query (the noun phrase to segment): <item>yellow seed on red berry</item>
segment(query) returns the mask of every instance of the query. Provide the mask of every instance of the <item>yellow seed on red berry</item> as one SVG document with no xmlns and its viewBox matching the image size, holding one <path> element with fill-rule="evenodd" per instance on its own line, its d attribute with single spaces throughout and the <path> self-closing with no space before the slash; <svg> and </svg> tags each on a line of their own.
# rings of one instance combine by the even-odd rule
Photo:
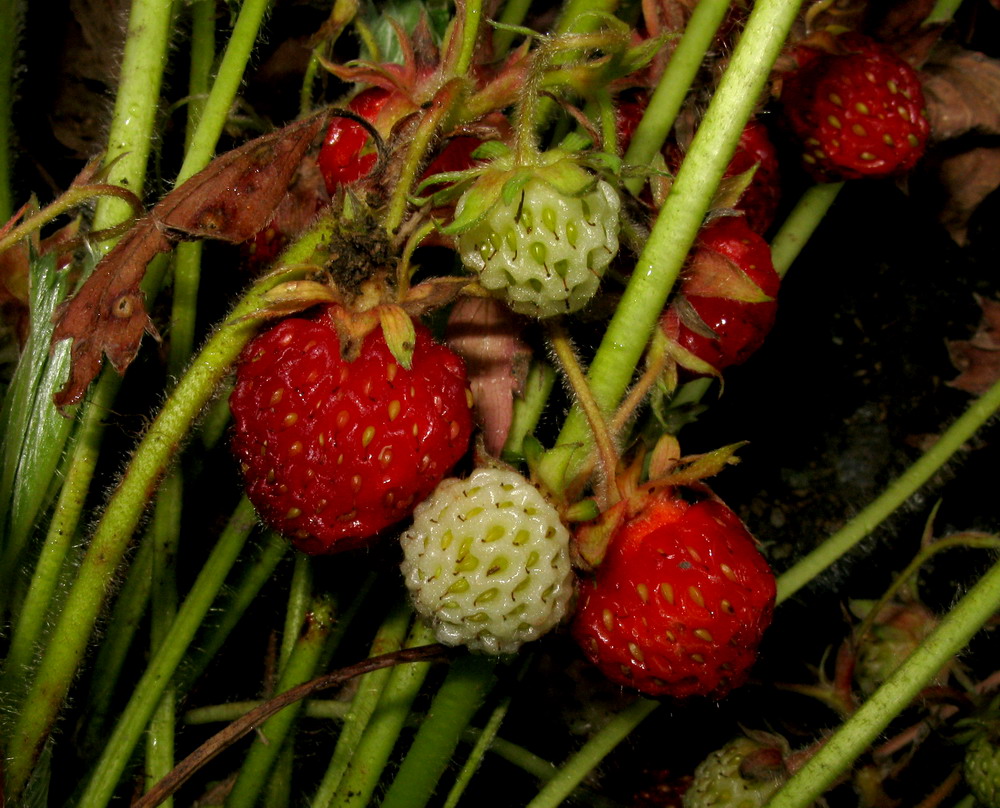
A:
<svg viewBox="0 0 1000 808">
<path fill-rule="evenodd" d="M 300 516 L 302 512 L 298 507 L 292 507 L 287 510 L 286 517 L 288 519 L 292 519 L 296 518 Z"/>
<path fill-rule="evenodd" d="M 298 418 L 298 414 L 295 412 L 288 412 L 283 419 L 283 423 L 285 427 L 289 427 L 293 425 L 297 422 Z"/>
<path fill-rule="evenodd" d="M 706 629 L 702 628 L 699 628 L 694 630 L 693 634 L 700 639 L 706 642 L 712 642 L 713 638 L 710 632 Z"/>
<path fill-rule="evenodd" d="M 674 605 L 674 595 L 673 586 L 668 583 L 662 583 L 660 587 L 662 594 L 669 604 Z"/>
<path fill-rule="evenodd" d="M 401 401 L 393 399 L 388 406 L 388 416 L 390 421 L 394 421 L 401 411 Z"/>
<path fill-rule="evenodd" d="M 644 656 L 642 651 L 640 647 L 634 642 L 630 642 L 628 645 L 629 650 L 633 658 L 640 663 L 644 661 Z"/>
<path fill-rule="evenodd" d="M 366 447 L 370 444 L 373 439 L 375 435 L 376 431 L 374 426 L 367 426 L 364 431 L 361 439 L 362 447 Z"/>
<path fill-rule="evenodd" d="M 688 589 L 688 595 L 694 603 L 700 607 L 704 607 L 705 602 L 701 592 L 697 587 L 689 586 Z"/>
</svg>

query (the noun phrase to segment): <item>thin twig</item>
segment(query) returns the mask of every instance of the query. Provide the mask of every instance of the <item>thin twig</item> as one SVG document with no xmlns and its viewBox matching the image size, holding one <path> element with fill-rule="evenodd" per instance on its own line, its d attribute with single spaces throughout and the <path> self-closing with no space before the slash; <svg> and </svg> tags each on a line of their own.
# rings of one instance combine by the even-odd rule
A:
<svg viewBox="0 0 1000 808">
<path fill-rule="evenodd" d="M 248 734 L 267 719 L 291 704 L 324 690 L 337 686 L 357 676 L 394 665 L 446 658 L 447 648 L 437 643 L 397 651 L 370 658 L 311 680 L 288 690 L 264 702 L 214 735 L 181 761 L 175 768 L 144 795 L 132 803 L 131 808 L 153 808 L 172 795 L 200 769 L 227 748 Z"/>
</svg>

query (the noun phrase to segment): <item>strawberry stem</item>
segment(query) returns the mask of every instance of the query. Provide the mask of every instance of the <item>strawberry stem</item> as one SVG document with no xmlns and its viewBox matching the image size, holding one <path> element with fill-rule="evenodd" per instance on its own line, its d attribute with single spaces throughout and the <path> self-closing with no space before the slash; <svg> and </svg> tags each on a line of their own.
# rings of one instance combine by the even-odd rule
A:
<svg viewBox="0 0 1000 808">
<path fill-rule="evenodd" d="M 772 260 L 775 270 L 780 277 L 784 277 L 836 199 L 845 184 L 841 183 L 825 183 L 812 186 L 806 191 L 789 214 L 772 240 L 771 245 Z"/>
<path fill-rule="evenodd" d="M 110 498 L 53 631 L 25 703 L 15 723 L 7 750 L 11 757 L 8 772 L 8 794 L 16 798 L 27 783 L 30 772 L 48 736 L 86 648 L 93 626 L 102 608 L 118 566 L 151 495 L 176 454 L 181 442 L 246 342 L 254 335 L 256 320 L 266 293 L 281 281 L 304 275 L 307 269 L 297 265 L 259 281 L 235 308 L 232 319 L 214 334 L 166 402 L 136 450 L 117 489 Z M 304 258 L 311 256 L 319 241 L 337 223 L 323 219 L 309 235 L 289 251 Z"/>
<path fill-rule="evenodd" d="M 598 499 L 602 511 L 619 500 L 614 486 L 619 458 L 608 427 L 607 418 L 594 399 L 565 328 L 557 320 L 547 321 L 549 340 L 566 381 L 573 392 L 575 399 L 586 415 L 590 429 L 595 441 L 601 472 Z"/>
<path fill-rule="evenodd" d="M 356 758 L 359 745 L 370 723 L 387 684 L 391 672 L 391 668 L 384 668 L 364 675 L 350 704 L 350 709 L 344 718 L 340 733 L 330 761 L 311 804 L 315 808 L 329 808 L 352 762 Z M 374 657 L 402 649 L 412 619 L 412 612 L 406 599 L 400 599 L 380 625 L 371 644 L 369 656 Z"/>
<path fill-rule="evenodd" d="M 1000 380 L 984 394 L 970 404 L 965 413 L 956 420 L 927 451 L 900 476 L 886 487 L 880 496 L 815 549 L 783 573 L 777 580 L 777 603 L 785 600 L 830 566 L 876 528 L 933 476 L 949 458 L 963 446 L 1000 408 Z"/>
<path fill-rule="evenodd" d="M 495 670 L 499 662 L 499 657 L 467 654 L 457 658 L 450 666 L 447 676 L 439 688 L 393 781 L 381 803 L 381 808 L 423 808 L 433 795 L 439 779 L 447 767 L 465 729 L 496 682 Z"/>
<path fill-rule="evenodd" d="M 588 381 L 601 410 L 614 410 L 624 394 L 673 285 L 683 265 L 714 194 L 798 10 L 800 3 L 766 0 L 755 5 L 742 36 L 637 263 L 621 301 L 610 322 L 589 370 Z M 565 446 L 579 446 L 571 452 L 550 452 L 543 461 L 547 479 L 571 478 L 584 462 L 593 441 L 582 409 L 573 407 L 556 442 Z"/>
<path fill-rule="evenodd" d="M 807 808 L 868 748 L 895 717 L 910 704 L 946 663 L 963 649 L 969 641 L 1000 607 L 1000 564 L 995 564 L 943 619 L 939 625 L 909 657 L 863 705 L 825 741 L 823 745 L 767 803 L 767 808 Z"/>
<path fill-rule="evenodd" d="M 305 615 L 304 625 L 298 625 L 291 635 L 293 641 L 276 687 L 278 693 L 288 690 L 313 678 L 331 647 L 331 640 L 339 639 L 339 632 L 334 632 L 335 608 L 328 595 L 321 594 L 314 597 Z M 270 772 L 303 707 L 303 702 L 298 701 L 267 719 L 259 729 L 226 802 L 227 808 L 250 808 L 257 803 Z M 289 614 L 297 615 L 298 609 L 292 608 Z"/>
<path fill-rule="evenodd" d="M 531 5 L 531 0 L 509 0 L 505 4 L 496 21 L 501 24 L 511 28 L 496 28 L 493 32 L 493 41 L 494 57 L 499 59 L 507 54 L 515 37 L 518 35 L 512 28 L 522 24 Z"/>
<path fill-rule="evenodd" d="M 243 548 L 256 522 L 256 514 L 245 497 L 236 508 L 173 621 L 122 711 L 78 803 L 81 808 L 100 808 L 109 802 L 136 745 L 141 737 L 160 699 L 197 631 L 216 598 L 228 574 Z"/>
<path fill-rule="evenodd" d="M 421 662 L 410 665 L 395 666 L 391 671 L 384 690 L 372 717 L 359 741 L 331 805 L 341 808 L 363 808 L 369 804 L 406 721 L 413 703 L 429 671 L 431 662 Z M 435 639 L 432 629 L 422 622 L 416 622 L 412 628 L 405 647 L 414 648 L 434 643 Z M 314 802 L 315 808 L 320 808 L 320 803 Z"/>
<path fill-rule="evenodd" d="M 703 0 L 695 6 L 685 29 L 672 54 L 623 157 L 623 163 L 627 165 L 649 166 L 667 139 L 716 33 L 730 6 L 729 0 Z M 640 175 L 626 179 L 625 186 L 633 194 L 638 194 L 646 180 Z"/>
<path fill-rule="evenodd" d="M 569 759 L 528 804 L 525 808 L 554 808 L 563 802 L 590 771 L 595 767 L 651 713 L 659 706 L 659 702 L 640 698 L 618 713 L 577 752 Z"/>
</svg>

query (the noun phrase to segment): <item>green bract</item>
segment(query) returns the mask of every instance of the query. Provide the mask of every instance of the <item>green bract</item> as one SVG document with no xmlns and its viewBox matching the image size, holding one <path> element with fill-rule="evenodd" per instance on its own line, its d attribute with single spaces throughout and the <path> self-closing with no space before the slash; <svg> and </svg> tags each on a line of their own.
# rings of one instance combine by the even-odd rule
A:
<svg viewBox="0 0 1000 808">
<path fill-rule="evenodd" d="M 402 570 L 417 612 L 432 623 L 438 641 L 450 645 L 465 644 L 473 650 L 495 654 L 511 653 L 555 627 L 566 614 L 574 582 L 568 552 L 569 534 L 552 505 L 524 477 L 512 471 L 480 468 L 467 479 L 446 479 L 415 511 L 412 527 L 401 538 L 404 555 Z"/>
</svg>

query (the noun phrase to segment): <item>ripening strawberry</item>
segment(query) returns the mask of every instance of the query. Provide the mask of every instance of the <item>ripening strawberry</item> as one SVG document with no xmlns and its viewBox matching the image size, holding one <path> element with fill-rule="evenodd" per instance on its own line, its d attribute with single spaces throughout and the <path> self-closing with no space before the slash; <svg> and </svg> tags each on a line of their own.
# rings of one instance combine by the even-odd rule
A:
<svg viewBox="0 0 1000 808">
<path fill-rule="evenodd" d="M 734 738 L 710 754 L 696 767 L 692 781 L 683 798 L 683 808 L 761 808 L 789 777 L 784 759 L 788 750 L 786 741 L 782 738 L 764 733 L 753 733 L 753 737 L 741 736 Z"/>
<path fill-rule="evenodd" d="M 566 614 L 573 589 L 573 577 L 569 554 L 569 535 L 556 510 L 529 481 L 514 471 L 481 467 L 467 479 L 446 478 L 415 511 L 412 525 L 401 538 L 404 555 L 402 571 L 417 613 L 430 622 L 439 641 L 448 645 L 467 645 L 470 649 L 494 654 L 511 653 L 557 626 Z"/>
<path fill-rule="evenodd" d="M 773 612 L 775 585 L 773 574 L 743 523 L 729 508 L 712 498 L 691 504 L 675 488 L 655 489 L 638 513 L 624 520 L 612 533 L 605 556 L 591 579 L 582 581 L 572 634 L 585 654 L 610 680 L 652 696 L 720 698 L 745 681 Z"/>
<path fill-rule="evenodd" d="M 604 272 L 618 251 L 620 198 L 614 188 L 582 167 L 567 153 L 554 149 L 537 155 L 536 165 L 518 165 L 511 156 L 500 157 L 484 168 L 478 178 L 457 202 L 454 222 L 446 229 L 457 236 L 458 251 L 465 266 L 476 273 L 481 285 L 506 301 L 514 312 L 540 318 L 575 312 L 587 305 L 597 291 Z"/>
<path fill-rule="evenodd" d="M 252 340 L 242 354 L 229 404 L 234 418 L 233 448 L 244 472 L 247 494 L 264 521 L 290 538 L 297 548 L 308 553 L 331 553 L 359 546 L 385 528 L 406 518 L 466 452 L 473 426 L 464 364 L 452 351 L 433 341 L 427 328 L 415 322 L 416 340 L 410 370 L 396 362 L 379 327 L 366 335 L 357 360 L 345 361 L 330 307 L 323 307 L 312 317 L 290 317 Z"/>
<path fill-rule="evenodd" d="M 997 742 L 997 734 L 994 727 L 989 727 L 976 735 L 966 748 L 963 767 L 966 783 L 976 799 L 977 805 L 989 808 L 1000 805 L 1000 746 Z"/>
<path fill-rule="evenodd" d="M 890 48 L 860 33 L 848 33 L 835 38 L 834 53 L 802 45 L 795 53 L 800 67 L 783 76 L 781 92 L 782 107 L 789 126 L 803 146 L 802 158 L 807 171 L 820 182 L 896 175 L 911 170 L 925 151 L 930 131 L 920 79 L 916 71 Z"/>
<path fill-rule="evenodd" d="M 369 138 L 369 132 L 358 122 L 346 117 L 335 117 L 330 123 L 318 156 L 318 162 L 329 192 L 333 193 L 337 187 L 350 183 L 364 176 L 374 167 L 378 156 L 374 149 L 365 151 Z M 347 109 L 372 122 L 393 98 L 393 93 L 381 87 L 368 87 L 357 94 L 347 103 Z"/>
<path fill-rule="evenodd" d="M 695 375 L 712 375 L 730 366 L 742 364 L 761 346 L 775 320 L 780 279 L 774 268 L 768 243 L 751 229 L 743 217 L 730 216 L 717 219 L 702 230 L 682 277 L 678 292 L 661 318 L 660 327 L 674 348 L 673 353 L 679 364 Z"/>
</svg>

